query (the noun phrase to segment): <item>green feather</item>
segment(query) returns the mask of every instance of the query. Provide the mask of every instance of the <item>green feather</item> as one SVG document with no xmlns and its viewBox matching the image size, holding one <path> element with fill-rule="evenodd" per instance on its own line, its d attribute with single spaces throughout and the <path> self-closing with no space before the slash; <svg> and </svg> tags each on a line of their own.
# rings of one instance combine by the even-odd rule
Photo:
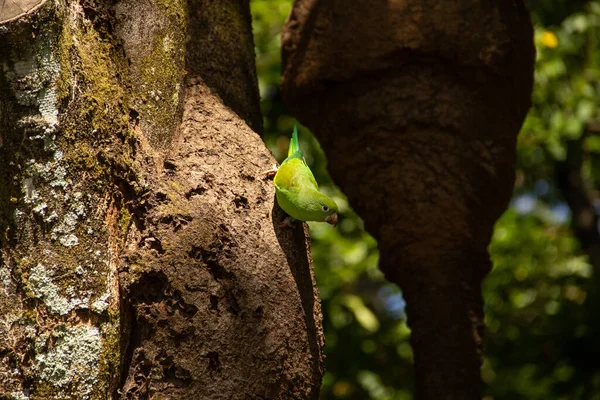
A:
<svg viewBox="0 0 600 400">
<path fill-rule="evenodd" d="M 297 129 L 297 125 L 294 125 L 293 134 L 292 133 L 292 138 L 290 141 L 288 152 L 288 157 L 289 157 L 295 153 L 296 151 L 300 150 L 299 145 Z"/>
</svg>

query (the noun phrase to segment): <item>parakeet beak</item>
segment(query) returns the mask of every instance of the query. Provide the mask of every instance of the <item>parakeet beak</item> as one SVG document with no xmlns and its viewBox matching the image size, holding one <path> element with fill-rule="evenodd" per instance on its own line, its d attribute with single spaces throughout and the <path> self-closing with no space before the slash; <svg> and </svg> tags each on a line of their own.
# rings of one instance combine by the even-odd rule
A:
<svg viewBox="0 0 600 400">
<path fill-rule="evenodd" d="M 333 225 L 335 227 L 338 223 L 338 215 L 337 213 L 333 213 L 325 218 L 325 222 L 326 222 Z"/>
</svg>

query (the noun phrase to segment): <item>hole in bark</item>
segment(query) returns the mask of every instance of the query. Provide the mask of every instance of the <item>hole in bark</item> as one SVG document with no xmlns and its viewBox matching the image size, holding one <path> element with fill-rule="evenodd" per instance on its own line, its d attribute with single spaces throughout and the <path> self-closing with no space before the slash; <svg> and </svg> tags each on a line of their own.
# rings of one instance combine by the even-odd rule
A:
<svg viewBox="0 0 600 400">
<path fill-rule="evenodd" d="M 191 380 L 191 375 L 189 371 L 185 369 L 177 367 L 173 365 L 163 371 L 165 377 L 165 381 L 171 384 L 177 388 L 183 388 L 187 387 L 191 384 L 192 378 Z"/>
<path fill-rule="evenodd" d="M 188 256 L 195 259 L 200 260 L 204 259 L 203 258 L 203 249 L 197 246 L 192 246 L 192 248 L 189 252 L 188 250 Z"/>
<path fill-rule="evenodd" d="M 130 109 L 129 112 L 129 116 L 131 121 L 137 123 L 138 123 L 139 119 L 139 112 L 133 109 Z"/>
<path fill-rule="evenodd" d="M 214 249 L 206 250 L 196 246 L 192 246 L 192 249 L 187 253 L 190 257 L 203 262 L 207 266 L 210 273 L 214 280 L 218 281 L 223 279 L 228 280 L 235 280 L 235 275 L 232 273 L 225 270 L 219 263 L 218 253 L 223 250 L 228 250 L 222 245 L 217 245 Z"/>
<path fill-rule="evenodd" d="M 229 301 L 229 305 L 228 310 L 231 313 L 235 316 L 239 316 L 238 315 L 241 310 L 241 308 L 237 299 L 235 295 L 230 291 L 227 292 L 227 297 Z"/>
<path fill-rule="evenodd" d="M 218 306 L 219 300 L 218 296 L 212 295 L 210 296 L 211 310 L 218 310 Z"/>
<path fill-rule="evenodd" d="M 139 367 L 139 374 L 136 375 L 136 381 L 138 381 L 138 379 L 143 380 L 143 378 L 149 376 L 152 368 L 151 369 L 151 364 L 149 360 L 144 359 L 140 362 Z"/>
<path fill-rule="evenodd" d="M 142 243 L 143 247 L 145 247 L 156 250 L 159 254 L 164 254 L 165 250 L 163 249 L 162 244 L 160 240 L 154 237 L 150 236 L 149 236 L 142 239 Z"/>
<path fill-rule="evenodd" d="M 180 347 L 180 345 L 186 342 L 194 339 L 196 334 L 194 328 L 192 327 L 188 327 L 179 332 L 175 332 L 177 331 L 171 330 L 169 331 L 170 335 L 171 336 L 176 347 Z"/>
<path fill-rule="evenodd" d="M 159 361 L 160 365 L 164 368 L 169 366 L 173 364 L 173 357 L 171 356 L 164 356 L 164 352 L 160 352 L 162 353 L 155 357 L 155 360 L 159 359 Z"/>
<path fill-rule="evenodd" d="M 187 318 L 191 318 L 192 317 L 198 312 L 198 308 L 195 306 L 191 304 L 187 303 L 182 299 L 181 299 L 177 302 L 177 306 L 179 307 L 180 314 Z"/>
<path fill-rule="evenodd" d="M 209 365 L 208 367 L 210 371 L 220 371 L 220 363 L 219 359 L 218 354 L 217 352 L 209 352 L 207 356 L 209 360 Z"/>
<path fill-rule="evenodd" d="M 25 377 L 23 380 L 23 389 L 30 391 L 33 390 L 35 382 L 36 382 L 33 377 Z"/>
<path fill-rule="evenodd" d="M 155 195 L 155 197 L 158 201 L 163 202 L 166 200 L 167 200 L 167 195 L 166 193 L 158 192 Z"/>
<path fill-rule="evenodd" d="M 165 169 L 173 171 L 177 170 L 177 166 L 174 162 L 173 160 L 166 159 L 163 161 L 163 165 L 164 169 Z"/>
<path fill-rule="evenodd" d="M 160 216 L 159 223 L 166 224 L 171 224 L 173 220 L 173 215 L 166 215 L 161 217 Z"/>
<path fill-rule="evenodd" d="M 209 184 L 209 187 L 212 187 L 212 183 L 215 179 L 214 175 L 209 173 L 205 173 L 204 177 L 204 181 Z"/>
<path fill-rule="evenodd" d="M 133 304 L 146 303 L 157 303 L 164 299 L 167 291 L 170 287 L 168 277 L 163 272 L 151 271 L 150 272 L 143 274 L 138 281 L 134 283 L 130 286 L 131 300 Z"/>
<path fill-rule="evenodd" d="M 166 310 L 169 315 L 173 315 L 178 311 L 186 320 L 192 317 L 198 312 L 198 308 L 195 305 L 187 303 L 182 296 L 180 291 L 176 290 L 171 293 L 168 289 L 165 295 L 169 296 L 166 302 Z"/>
<path fill-rule="evenodd" d="M 242 196 L 236 196 L 236 199 L 235 197 L 234 202 L 237 208 L 243 208 L 248 209 L 249 207 L 247 198 Z"/>
<path fill-rule="evenodd" d="M 262 318 L 264 314 L 264 309 L 261 305 L 254 310 L 253 315 L 256 318 Z"/>
<path fill-rule="evenodd" d="M 201 195 L 205 193 L 207 190 L 207 189 L 201 186 L 197 186 L 197 187 L 190 190 L 185 193 L 185 195 L 188 200 L 192 197 L 197 195 Z"/>
<path fill-rule="evenodd" d="M 176 387 L 181 388 L 189 386 L 191 383 L 191 375 L 189 371 L 183 368 L 179 367 L 175 365 L 174 360 L 172 356 L 168 356 L 159 361 L 163 371 L 164 380 L 169 383 Z"/>
<path fill-rule="evenodd" d="M 209 262 L 206 262 L 212 277 L 217 281 L 224 279 L 233 279 L 234 275 L 233 274 L 228 272 L 221 266 L 220 266 L 216 260 L 215 261 L 209 260 Z"/>
<path fill-rule="evenodd" d="M 255 181 L 256 178 L 254 176 L 247 174 L 241 173 L 240 176 L 243 179 L 250 181 L 250 182 Z"/>
</svg>

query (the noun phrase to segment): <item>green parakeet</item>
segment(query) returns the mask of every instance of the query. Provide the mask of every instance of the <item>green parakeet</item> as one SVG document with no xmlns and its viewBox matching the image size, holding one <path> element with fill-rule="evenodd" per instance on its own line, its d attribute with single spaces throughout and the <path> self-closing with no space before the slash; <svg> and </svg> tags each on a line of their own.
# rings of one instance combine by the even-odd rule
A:
<svg viewBox="0 0 600 400">
<path fill-rule="evenodd" d="M 331 198 L 320 192 L 312 172 L 306 163 L 303 153 L 299 146 L 297 129 L 295 125 L 288 151 L 288 156 L 278 168 L 267 172 L 266 174 L 275 174 L 274 180 L 277 201 L 279 205 L 292 219 L 304 221 L 324 221 L 335 226 L 338 221 L 338 206 Z"/>
</svg>

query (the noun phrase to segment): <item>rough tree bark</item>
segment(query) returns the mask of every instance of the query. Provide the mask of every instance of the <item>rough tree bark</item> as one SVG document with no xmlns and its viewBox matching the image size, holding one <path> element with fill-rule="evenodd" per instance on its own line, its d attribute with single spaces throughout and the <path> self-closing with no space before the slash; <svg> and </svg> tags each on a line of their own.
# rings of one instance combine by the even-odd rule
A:
<svg viewBox="0 0 600 400">
<path fill-rule="evenodd" d="M 283 217 L 274 205 L 273 185 L 258 178 L 274 161 L 255 131 L 261 128 L 248 0 L 126 0 L 109 2 L 92 0 L 49 1 L 11 0 L 0 16 L 0 228 L 0 394 L 17 399 L 148 399 L 317 398 L 322 375 L 322 333 L 320 308 L 313 277 L 305 227 L 299 225 L 295 230 L 279 230 L 276 223 Z"/>
<path fill-rule="evenodd" d="M 297 117 L 317 134 L 328 157 L 331 174 L 378 241 L 381 253 L 380 266 L 388 279 L 400 285 L 407 300 L 408 323 L 412 329 L 418 399 L 480 399 L 480 348 L 484 325 L 480 284 L 490 267 L 487 249 L 494 223 L 506 207 L 513 189 L 516 136 L 530 105 L 534 57 L 533 35 L 529 15 L 522 1 L 463 0 L 451 2 L 412 0 L 340 1 L 296 0 L 283 32 L 283 66 L 282 89 L 284 98 Z"/>
</svg>

